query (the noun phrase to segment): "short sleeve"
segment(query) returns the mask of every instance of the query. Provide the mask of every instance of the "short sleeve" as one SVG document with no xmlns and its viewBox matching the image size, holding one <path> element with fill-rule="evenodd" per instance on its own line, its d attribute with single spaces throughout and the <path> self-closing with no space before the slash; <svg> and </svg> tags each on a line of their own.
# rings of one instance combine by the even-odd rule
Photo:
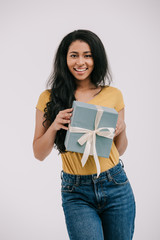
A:
<svg viewBox="0 0 160 240">
<path fill-rule="evenodd" d="M 118 88 L 117 90 L 116 97 L 116 101 L 115 108 L 117 112 L 118 112 L 124 108 L 125 106 L 123 97 L 122 93 Z"/>
<path fill-rule="evenodd" d="M 36 108 L 43 112 L 44 112 L 45 106 L 46 108 L 46 104 L 50 101 L 50 90 L 46 90 L 44 91 L 40 94 L 36 107 Z"/>
</svg>

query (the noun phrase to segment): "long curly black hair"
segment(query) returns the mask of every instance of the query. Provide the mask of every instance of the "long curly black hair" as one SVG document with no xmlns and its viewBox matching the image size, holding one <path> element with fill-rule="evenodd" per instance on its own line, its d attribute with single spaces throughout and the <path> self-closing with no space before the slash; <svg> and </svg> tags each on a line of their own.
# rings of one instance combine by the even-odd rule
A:
<svg viewBox="0 0 160 240">
<path fill-rule="evenodd" d="M 50 88 L 50 99 L 46 106 L 44 110 L 44 116 L 45 120 L 44 119 L 43 126 L 46 120 L 51 125 L 59 111 L 72 107 L 72 104 L 75 99 L 74 93 L 76 89 L 76 84 L 75 79 L 68 69 L 67 62 L 66 57 L 67 59 L 67 54 L 70 44 L 75 41 L 80 40 L 86 42 L 90 47 L 94 63 L 94 68 L 91 74 L 91 82 L 96 86 L 94 87 L 102 86 L 102 87 L 106 86 L 105 82 L 106 78 L 109 86 L 112 80 L 111 73 L 104 46 L 98 36 L 94 33 L 88 30 L 75 30 L 64 37 L 61 42 L 58 48 L 54 59 L 53 70 L 50 76 L 46 85 L 46 89 Z M 65 152 L 65 147 L 64 142 L 66 134 L 66 129 L 61 129 L 57 132 L 55 140 L 54 146 L 59 152 L 59 154 Z"/>
</svg>

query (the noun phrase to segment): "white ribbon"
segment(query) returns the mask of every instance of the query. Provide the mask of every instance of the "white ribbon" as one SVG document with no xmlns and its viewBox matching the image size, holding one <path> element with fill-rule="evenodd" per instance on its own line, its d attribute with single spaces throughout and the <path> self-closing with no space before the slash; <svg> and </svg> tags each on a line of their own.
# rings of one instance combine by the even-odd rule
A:
<svg viewBox="0 0 160 240">
<path fill-rule="evenodd" d="M 69 130 L 70 132 L 79 133 L 85 133 L 78 139 L 78 143 L 81 145 L 83 145 L 86 141 L 86 144 L 83 155 L 81 160 L 82 164 L 83 167 L 86 163 L 89 155 L 93 155 L 94 157 L 97 169 L 97 177 L 98 177 L 101 171 L 99 161 L 96 150 L 96 134 L 100 136 L 105 137 L 111 139 L 113 139 L 114 135 L 114 128 L 107 127 L 97 128 L 101 119 L 103 112 L 103 110 L 101 106 L 96 105 L 97 109 L 97 112 L 95 122 L 95 128 L 94 130 L 84 129 L 86 128 L 74 127 L 70 126 L 70 123 L 69 126 Z M 103 130 L 106 129 L 109 131 L 100 131 Z"/>
</svg>

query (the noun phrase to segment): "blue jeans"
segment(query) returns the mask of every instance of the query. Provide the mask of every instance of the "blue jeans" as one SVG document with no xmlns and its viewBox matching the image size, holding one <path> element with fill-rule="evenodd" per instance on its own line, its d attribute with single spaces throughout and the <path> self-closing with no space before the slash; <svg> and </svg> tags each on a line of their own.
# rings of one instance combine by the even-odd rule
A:
<svg viewBox="0 0 160 240">
<path fill-rule="evenodd" d="M 101 173 L 97 179 L 96 174 L 90 175 L 74 175 L 63 172 L 61 173 L 62 183 L 61 187 L 62 205 L 68 232 L 70 240 L 131 240 L 133 236 L 135 216 L 135 198 L 131 186 L 124 170 L 122 159 L 118 164 L 112 168 L 106 171 Z"/>
</svg>

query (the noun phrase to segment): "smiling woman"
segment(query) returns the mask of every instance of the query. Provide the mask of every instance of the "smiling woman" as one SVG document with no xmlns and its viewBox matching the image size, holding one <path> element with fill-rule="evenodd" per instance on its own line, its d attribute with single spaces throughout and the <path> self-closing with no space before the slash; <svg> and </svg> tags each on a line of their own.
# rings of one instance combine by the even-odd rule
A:
<svg viewBox="0 0 160 240">
<path fill-rule="evenodd" d="M 92 72 L 94 67 L 94 63 L 91 52 L 90 46 L 85 42 L 78 40 L 77 40 L 70 45 L 67 55 L 67 64 L 70 71 L 75 78 L 76 80 L 77 86 L 79 81 L 83 80 L 88 81 L 86 80 L 91 81 L 90 78 L 91 72 Z M 80 51 L 76 52 L 78 51 L 74 51 L 78 49 Z"/>
<path fill-rule="evenodd" d="M 75 240 L 98 240 L 132 240 L 134 230 L 135 208 L 135 204 L 134 195 L 128 178 L 124 170 L 124 166 L 119 156 L 123 154 L 126 149 L 127 145 L 126 127 L 124 119 L 124 103 L 122 94 L 119 89 L 110 86 L 111 78 L 106 53 L 103 44 L 97 35 L 90 31 L 86 30 L 78 30 L 70 33 L 64 37 L 58 48 L 55 59 L 53 72 L 48 83 L 52 89 L 46 89 L 40 96 L 36 108 L 36 123 L 33 147 L 35 157 L 40 160 L 44 160 L 55 146 L 61 155 L 63 165 L 61 190 L 62 202 L 67 228 L 70 239 Z M 97 179 L 96 171 L 96 167 L 93 156 L 89 156 L 86 164 L 83 167 L 81 162 L 82 154 L 80 153 L 66 151 L 64 144 L 65 137 L 73 110 L 71 107 L 74 100 L 90 103 L 115 109 L 118 113 L 118 120 L 109 158 L 99 157 L 101 172 Z M 104 84 L 106 79 L 108 80 L 108 85 Z"/>
</svg>

